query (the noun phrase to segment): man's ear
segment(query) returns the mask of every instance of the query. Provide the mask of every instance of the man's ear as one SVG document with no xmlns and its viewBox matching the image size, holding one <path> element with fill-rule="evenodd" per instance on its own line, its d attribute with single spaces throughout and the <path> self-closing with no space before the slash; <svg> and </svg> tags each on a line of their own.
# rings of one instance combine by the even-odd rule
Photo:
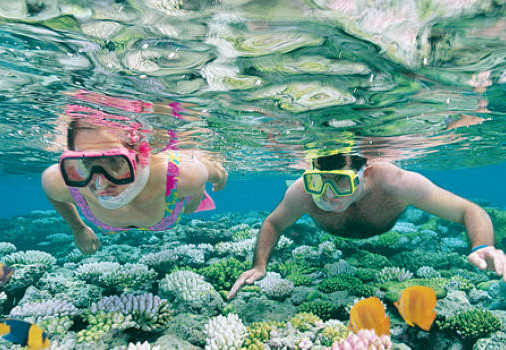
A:
<svg viewBox="0 0 506 350">
<path fill-rule="evenodd" d="M 364 177 L 365 176 L 369 175 L 372 170 L 372 167 L 369 165 L 365 165 L 364 173 Z"/>
</svg>

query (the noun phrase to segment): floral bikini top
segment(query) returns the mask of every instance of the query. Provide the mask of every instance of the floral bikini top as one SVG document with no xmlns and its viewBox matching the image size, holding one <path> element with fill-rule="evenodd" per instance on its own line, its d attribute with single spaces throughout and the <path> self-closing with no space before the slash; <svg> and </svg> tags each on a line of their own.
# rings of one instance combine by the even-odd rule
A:
<svg viewBox="0 0 506 350">
<path fill-rule="evenodd" d="M 180 154 L 177 152 L 169 152 L 169 158 L 167 170 L 166 191 L 166 202 L 165 215 L 160 222 L 150 227 L 123 227 L 125 228 L 111 226 L 98 220 L 92 212 L 83 196 L 77 187 L 69 187 L 69 190 L 77 206 L 86 219 L 92 223 L 106 231 L 112 231 L 114 232 L 132 230 L 143 230 L 160 231 L 169 229 L 176 225 L 179 221 L 186 204 L 193 196 L 182 198 L 178 196 L 176 188 L 179 177 Z"/>
</svg>

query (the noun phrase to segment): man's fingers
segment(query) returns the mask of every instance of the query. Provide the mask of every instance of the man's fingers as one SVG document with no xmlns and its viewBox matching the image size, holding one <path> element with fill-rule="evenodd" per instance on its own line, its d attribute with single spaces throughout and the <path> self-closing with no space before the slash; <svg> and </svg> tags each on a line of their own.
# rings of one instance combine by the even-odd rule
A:
<svg viewBox="0 0 506 350">
<path fill-rule="evenodd" d="M 237 292 L 244 284 L 244 277 L 240 277 L 234 284 L 231 289 L 229 294 L 227 298 L 229 300 L 233 298 Z"/>
<path fill-rule="evenodd" d="M 468 260 L 474 265 L 483 270 L 487 267 L 487 265 L 486 261 L 482 258 L 475 252 L 476 253 L 472 253 L 468 256 Z"/>
<path fill-rule="evenodd" d="M 503 273 L 504 258 L 504 254 L 501 254 L 500 251 L 496 251 L 493 257 L 495 270 L 497 274 L 502 275 Z"/>
</svg>

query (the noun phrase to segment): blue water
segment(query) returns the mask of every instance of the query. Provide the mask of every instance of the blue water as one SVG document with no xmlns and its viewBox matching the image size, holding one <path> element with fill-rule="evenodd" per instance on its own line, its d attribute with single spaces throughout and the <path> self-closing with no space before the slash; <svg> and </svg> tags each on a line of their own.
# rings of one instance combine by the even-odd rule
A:
<svg viewBox="0 0 506 350">
<path fill-rule="evenodd" d="M 232 173 L 224 191 L 212 193 L 208 184 L 207 191 L 211 194 L 217 205 L 216 211 L 191 215 L 196 218 L 207 217 L 215 213 L 221 213 L 239 211 L 273 210 L 283 197 L 286 187 L 285 181 L 295 178 L 269 174 L 262 176 L 242 178 L 239 174 Z M 482 201 L 491 206 L 506 207 L 506 187 L 504 183 L 506 172 L 506 163 L 466 169 L 445 171 L 434 171 L 424 170 L 418 171 L 436 184 L 466 199 Z M 0 179 L 0 191 L 5 199 L 0 211 L 0 218 L 6 218 L 16 215 L 26 214 L 33 210 L 41 209 L 45 210 L 53 209 L 40 187 L 40 176 L 10 176 L 2 175 Z"/>
</svg>

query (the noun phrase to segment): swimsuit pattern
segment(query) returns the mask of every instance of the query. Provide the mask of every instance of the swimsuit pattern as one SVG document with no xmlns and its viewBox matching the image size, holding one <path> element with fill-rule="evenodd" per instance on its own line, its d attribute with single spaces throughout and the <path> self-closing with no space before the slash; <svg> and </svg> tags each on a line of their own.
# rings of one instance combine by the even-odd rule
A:
<svg viewBox="0 0 506 350">
<path fill-rule="evenodd" d="M 132 228 L 128 227 L 122 228 L 109 225 L 102 222 L 95 217 L 88 205 L 85 199 L 77 187 L 68 187 L 69 190 L 77 206 L 85 218 L 92 223 L 104 230 L 115 232 L 131 230 L 143 230 L 160 231 L 169 229 L 176 225 L 179 221 L 186 204 L 190 197 L 181 198 L 177 193 L 177 184 L 179 177 L 180 156 L 179 152 L 169 152 L 169 158 L 167 170 L 166 191 L 166 200 L 165 215 L 160 222 L 150 227 L 136 227 Z"/>
</svg>

